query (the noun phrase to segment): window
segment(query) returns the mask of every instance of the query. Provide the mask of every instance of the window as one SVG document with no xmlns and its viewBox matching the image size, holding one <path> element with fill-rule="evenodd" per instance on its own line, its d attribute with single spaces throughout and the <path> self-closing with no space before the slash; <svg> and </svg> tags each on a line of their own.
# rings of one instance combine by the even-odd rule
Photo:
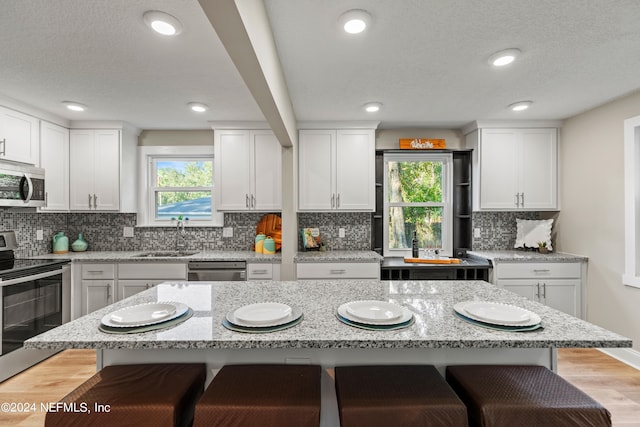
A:
<svg viewBox="0 0 640 427">
<path fill-rule="evenodd" d="M 189 219 L 188 224 L 199 226 L 222 226 L 223 222 L 221 213 L 216 212 L 213 200 L 213 149 L 207 146 L 195 147 L 162 146 L 164 147 L 141 147 L 140 159 L 144 164 L 143 168 L 145 174 L 140 181 L 144 183 L 140 193 L 144 195 L 139 204 L 138 225 L 165 226 L 171 225 L 172 219 L 182 216 Z"/>
<path fill-rule="evenodd" d="M 411 256 L 411 242 L 415 231 L 419 248 L 441 249 L 443 255 L 452 256 L 452 154 L 432 153 L 390 153 L 384 155 L 384 209 L 383 213 L 384 241 L 384 256 Z"/>
</svg>

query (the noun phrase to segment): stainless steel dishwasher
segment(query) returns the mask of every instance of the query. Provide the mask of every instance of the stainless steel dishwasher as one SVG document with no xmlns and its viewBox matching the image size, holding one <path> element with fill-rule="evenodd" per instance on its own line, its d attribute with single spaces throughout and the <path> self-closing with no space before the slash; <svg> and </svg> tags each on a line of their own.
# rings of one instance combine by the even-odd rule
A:
<svg viewBox="0 0 640 427">
<path fill-rule="evenodd" d="M 188 263 L 188 281 L 246 281 L 246 261 L 192 261 Z"/>
</svg>

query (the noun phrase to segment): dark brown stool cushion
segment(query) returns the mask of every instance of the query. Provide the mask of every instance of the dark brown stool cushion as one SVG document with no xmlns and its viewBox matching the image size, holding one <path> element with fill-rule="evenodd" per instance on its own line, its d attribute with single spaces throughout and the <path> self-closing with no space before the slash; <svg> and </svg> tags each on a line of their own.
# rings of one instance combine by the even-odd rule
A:
<svg viewBox="0 0 640 427">
<path fill-rule="evenodd" d="M 464 366 L 449 366 L 446 370 L 446 379 L 468 407 L 470 425 L 499 427 L 528 426 L 553 427 L 573 426 L 578 427 L 601 426 L 611 426 L 611 417 L 609 411 L 583 392 L 543 366 L 466 365 Z"/>
<path fill-rule="evenodd" d="M 318 426 L 320 421 L 321 391 L 321 370 L 320 366 L 300 365 L 226 365 L 216 375 L 196 406 L 194 427 L 235 426 L 258 427 L 294 426 L 299 427 Z"/>
<path fill-rule="evenodd" d="M 342 427 L 434 426 L 432 427 L 446 426 L 467 427 L 467 415 L 465 406 L 448 385 L 436 368 L 430 365 L 402 365 L 386 366 L 348 366 L 335 368 L 335 384 Z"/>
<path fill-rule="evenodd" d="M 193 418 L 195 404 L 203 392 L 206 378 L 206 366 L 202 364 L 139 364 L 106 366 L 60 401 L 69 405 L 74 404 L 77 411 L 85 405 L 90 412 L 75 412 L 70 409 L 64 410 L 61 406 L 58 412 L 47 412 L 45 419 L 45 427 L 74 426 L 81 427 L 94 426 L 98 427 L 111 426 L 189 426 Z M 94 404 L 109 405 L 109 412 L 96 412 Z"/>
</svg>

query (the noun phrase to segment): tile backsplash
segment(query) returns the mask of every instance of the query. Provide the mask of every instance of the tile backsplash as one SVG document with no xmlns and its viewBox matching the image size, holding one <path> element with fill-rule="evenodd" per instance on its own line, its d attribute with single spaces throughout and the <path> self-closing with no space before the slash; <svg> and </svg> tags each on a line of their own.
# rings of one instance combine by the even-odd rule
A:
<svg viewBox="0 0 640 427">
<path fill-rule="evenodd" d="M 176 227 L 136 227 L 133 238 L 123 237 L 123 227 L 135 227 L 136 214 L 109 213 L 40 213 L 10 209 L 0 210 L 0 222 L 3 230 L 16 230 L 19 247 L 15 255 L 23 257 L 52 253 L 51 238 L 56 233 L 62 231 L 69 237 L 70 244 L 82 233 L 84 238 L 89 244 L 89 250 L 104 251 L 175 250 Z M 298 229 L 309 227 L 318 227 L 329 250 L 369 250 L 371 246 L 371 213 L 298 213 Z M 255 228 L 263 213 L 227 213 L 224 217 L 225 227 L 233 227 L 233 237 L 222 237 L 222 228 L 196 227 L 186 227 L 186 250 L 250 250 L 255 239 Z M 473 228 L 481 228 L 481 238 L 473 238 L 473 250 L 499 250 L 512 249 L 515 242 L 516 232 L 516 218 L 529 219 L 539 219 L 539 212 L 473 212 Z M 43 230 L 44 240 L 36 240 L 36 230 Z M 345 228 L 345 238 L 339 238 L 339 228 Z M 298 250 L 302 249 L 299 237 Z"/>
<path fill-rule="evenodd" d="M 472 246 L 473 250 L 509 250 L 514 248 L 517 231 L 516 219 L 539 219 L 539 212 L 473 212 L 472 222 L 474 228 L 480 228 L 481 232 L 481 237 L 477 238 L 473 238 Z"/>
</svg>

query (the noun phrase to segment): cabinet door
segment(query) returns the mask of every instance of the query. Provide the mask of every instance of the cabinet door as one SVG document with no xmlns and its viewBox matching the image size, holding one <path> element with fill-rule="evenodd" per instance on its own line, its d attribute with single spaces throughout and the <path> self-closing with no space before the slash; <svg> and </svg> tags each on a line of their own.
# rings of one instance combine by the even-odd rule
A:
<svg viewBox="0 0 640 427">
<path fill-rule="evenodd" d="M 253 210 L 268 211 L 278 211 L 282 210 L 282 188 L 281 159 L 282 155 L 280 143 L 271 131 L 252 131 L 251 134 L 253 152 L 251 158 L 252 181 L 253 185 L 251 205 Z"/>
<path fill-rule="evenodd" d="M 70 187 L 70 210 L 88 210 L 93 209 L 93 202 L 92 197 L 94 190 L 94 134 L 92 130 L 70 130 L 70 158 L 69 163 L 70 167 L 69 171 Z"/>
<path fill-rule="evenodd" d="M 516 130 L 490 130 L 482 129 L 479 154 L 480 172 L 480 209 L 505 209 L 514 210 L 518 208 L 516 197 L 518 190 L 518 167 L 517 159 L 518 145 L 517 141 L 518 137 Z"/>
<path fill-rule="evenodd" d="M 166 280 L 155 279 L 143 280 L 123 280 L 119 279 L 117 283 L 118 290 L 117 295 L 117 300 L 119 301 L 146 290 Z"/>
<path fill-rule="evenodd" d="M 557 141 L 555 129 L 522 129 L 521 150 L 522 167 L 520 169 L 520 177 L 521 207 L 527 209 L 557 209 Z"/>
<path fill-rule="evenodd" d="M 82 293 L 83 297 L 82 310 L 83 315 L 87 314 L 111 304 L 114 302 L 114 280 L 82 280 Z"/>
<path fill-rule="evenodd" d="M 119 131 L 115 130 L 99 130 L 95 131 L 94 168 L 95 172 L 94 179 L 94 209 L 104 211 L 115 211 L 119 210 L 119 173 L 120 167 L 119 144 Z M 130 183 L 131 186 L 135 186 L 135 183 Z"/>
<path fill-rule="evenodd" d="M 546 280 L 541 283 L 541 302 L 553 308 L 576 317 L 580 317 L 579 293 L 580 281 L 576 279 L 574 280 Z"/>
<path fill-rule="evenodd" d="M 534 301 L 539 301 L 540 286 L 539 286 L 540 282 L 534 279 L 523 279 L 519 280 L 498 280 L 497 283 L 498 286 Z"/>
<path fill-rule="evenodd" d="M 39 120 L 33 117 L 10 109 L 0 108 L 0 159 L 13 161 L 37 165 L 39 160 Z"/>
<path fill-rule="evenodd" d="M 64 211 L 69 209 L 69 130 L 65 128 L 43 121 L 41 123 L 40 153 L 41 159 L 40 163 L 41 167 L 45 169 L 46 179 L 46 206 L 39 209 L 45 211 Z"/>
<path fill-rule="evenodd" d="M 336 208 L 340 210 L 353 211 L 375 211 L 375 145 L 374 132 L 370 130 L 338 130 L 336 142 Z"/>
<path fill-rule="evenodd" d="M 336 132 L 329 130 L 300 130 L 298 171 L 299 179 L 299 210 L 330 210 L 335 208 L 336 201 L 335 188 L 334 155 Z"/>
<path fill-rule="evenodd" d="M 218 210 L 237 211 L 250 210 L 251 183 L 250 178 L 250 132 L 246 130 L 221 130 L 215 132 L 214 143 L 215 162 L 214 175 L 215 179 L 214 186 L 215 203 Z"/>
</svg>

